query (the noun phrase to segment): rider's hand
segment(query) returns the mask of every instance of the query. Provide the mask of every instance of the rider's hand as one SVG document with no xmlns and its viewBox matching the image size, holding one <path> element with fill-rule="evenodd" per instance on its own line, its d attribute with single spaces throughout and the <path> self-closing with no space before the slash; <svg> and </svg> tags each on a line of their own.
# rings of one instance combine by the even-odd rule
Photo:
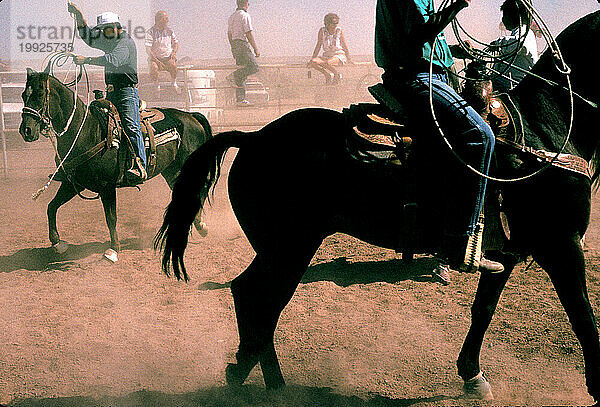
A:
<svg viewBox="0 0 600 407">
<path fill-rule="evenodd" d="M 68 6 L 68 12 L 75 15 L 77 17 L 82 17 L 82 13 L 80 9 L 72 2 L 69 1 Z"/>
<path fill-rule="evenodd" d="M 73 60 L 76 65 L 81 65 L 85 64 L 86 61 L 86 57 L 79 55 L 73 55 Z"/>
</svg>

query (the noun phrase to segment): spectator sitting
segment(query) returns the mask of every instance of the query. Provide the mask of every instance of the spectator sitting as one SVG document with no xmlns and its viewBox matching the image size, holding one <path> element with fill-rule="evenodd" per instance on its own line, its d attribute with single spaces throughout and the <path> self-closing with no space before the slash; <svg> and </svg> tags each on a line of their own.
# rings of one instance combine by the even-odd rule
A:
<svg viewBox="0 0 600 407">
<path fill-rule="evenodd" d="M 324 22 L 325 26 L 319 29 L 317 43 L 311 59 L 307 65 L 309 68 L 313 68 L 322 73 L 325 77 L 326 83 L 337 83 L 341 79 L 341 75 L 335 68 L 335 66 L 343 65 L 350 62 L 350 54 L 345 39 L 343 30 L 338 26 L 339 22 L 339 16 L 333 13 L 329 13 L 324 18 Z M 322 57 L 317 57 L 322 46 L 323 52 Z"/>
<path fill-rule="evenodd" d="M 178 40 L 173 31 L 168 25 L 168 17 L 166 11 L 158 11 L 155 16 L 155 25 L 150 28 L 146 34 L 145 46 L 149 57 L 150 76 L 151 80 L 157 84 L 157 87 L 160 91 L 160 85 L 158 85 L 158 77 L 159 71 L 166 71 L 170 74 L 175 91 L 179 94 L 181 91 L 176 81 L 177 74 L 176 55 L 178 48 Z"/>
</svg>

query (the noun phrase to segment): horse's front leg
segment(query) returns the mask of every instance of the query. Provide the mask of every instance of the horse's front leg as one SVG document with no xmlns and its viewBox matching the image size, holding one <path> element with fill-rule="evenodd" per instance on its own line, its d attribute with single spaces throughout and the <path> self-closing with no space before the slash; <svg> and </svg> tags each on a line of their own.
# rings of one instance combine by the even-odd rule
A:
<svg viewBox="0 0 600 407">
<path fill-rule="evenodd" d="M 79 192 L 74 185 L 69 182 L 62 182 L 56 194 L 47 207 L 47 214 L 49 230 L 49 239 L 55 251 L 60 254 L 64 253 L 68 248 L 68 244 L 60 239 L 56 224 L 56 216 L 59 207 L 70 200 Z"/>
<path fill-rule="evenodd" d="M 567 314 L 575 334 L 581 344 L 584 358 L 586 382 L 589 394 L 594 398 L 596 402 L 600 402 L 600 342 L 595 318 L 589 301 L 585 273 L 585 260 L 579 236 L 574 236 L 568 239 L 546 240 L 547 243 L 552 241 L 551 247 L 545 247 L 534 255 L 537 262 L 548 272 L 560 300 Z"/>
<path fill-rule="evenodd" d="M 118 253 L 120 250 L 120 245 L 116 229 L 117 221 L 116 194 L 116 188 L 108 189 L 100 193 L 101 200 L 104 208 L 105 216 L 111 239 L 111 243 L 110 248 L 105 251 L 104 257 L 113 263 L 115 263 L 118 259 Z"/>
<path fill-rule="evenodd" d="M 485 334 L 490 324 L 503 290 L 515 264 L 513 260 L 507 258 L 502 261 L 505 267 L 505 271 L 498 274 L 485 273 L 481 275 L 475 299 L 471 309 L 471 324 L 457 361 L 458 372 L 465 382 L 463 388 L 467 397 L 489 400 L 493 398 L 490 386 L 481 373 L 480 363 L 480 352 Z"/>
</svg>

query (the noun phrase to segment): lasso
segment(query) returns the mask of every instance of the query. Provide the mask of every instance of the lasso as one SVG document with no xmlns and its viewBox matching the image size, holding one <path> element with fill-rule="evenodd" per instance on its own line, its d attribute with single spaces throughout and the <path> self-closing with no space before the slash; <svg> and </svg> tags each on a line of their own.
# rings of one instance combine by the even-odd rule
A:
<svg viewBox="0 0 600 407">
<path fill-rule="evenodd" d="M 437 46 L 437 36 L 434 42 L 430 56 L 429 83 L 429 102 L 432 115 L 435 125 L 446 144 L 454 156 L 460 163 L 479 176 L 496 182 L 518 182 L 529 179 L 543 172 L 555 162 L 563 152 L 569 142 L 572 132 L 574 117 L 574 94 L 589 104 L 596 107 L 592 102 L 573 92 L 570 77 L 571 70 L 567 65 L 553 36 L 545 23 L 533 6 L 526 0 L 517 0 L 527 8 L 532 18 L 538 25 L 554 59 L 554 64 L 559 73 L 563 74 L 566 79 L 570 102 L 570 118 L 567 136 L 559 151 L 541 168 L 530 174 L 520 177 L 508 179 L 493 177 L 483 173 L 470 165 L 456 152 L 443 131 L 436 116 L 433 101 L 433 89 L 432 85 L 433 73 L 433 61 Z M 492 44 L 486 44 L 477 40 L 466 32 L 455 18 L 452 24 L 456 37 L 464 51 L 475 60 L 480 60 L 486 63 L 499 62 L 510 63 L 503 72 L 494 71 L 495 76 L 502 75 L 512 66 L 517 54 L 524 42 L 525 36 L 521 36 L 521 28 L 519 28 L 519 39 L 518 48 L 505 54 L 494 55 L 486 51 L 492 48 Z M 486 47 L 484 51 L 472 49 L 460 36 L 459 28 L 471 39 L 477 43 Z M 554 82 L 546 79 L 538 75 L 531 74 L 535 77 L 555 86 L 562 86 Z M 444 0 L 440 8 L 444 8 L 450 0 Z M 464 76 L 464 80 L 476 80 Z M 446 69 L 448 73 L 453 74 L 450 70 Z M 530 28 L 528 26 L 526 36 Z"/>
<path fill-rule="evenodd" d="M 80 65 L 78 74 L 76 69 L 76 76 L 74 80 L 64 84 L 69 87 L 74 87 L 74 102 L 73 109 L 67 122 L 63 130 L 57 134 L 50 121 L 48 136 L 53 146 L 56 156 L 60 158 L 57 146 L 57 140 L 66 133 L 70 126 L 77 108 L 78 98 L 78 84 L 84 73 L 85 73 L 87 88 L 87 99 L 85 112 L 78 130 L 76 133 L 72 144 L 68 151 L 61 160 L 53 174 L 50 177 L 48 182 L 31 196 L 33 200 L 37 200 L 42 193 L 47 190 L 61 168 L 63 168 L 64 173 L 68 175 L 64 168 L 64 164 L 70 155 L 81 133 L 89 112 L 90 98 L 90 88 L 88 72 L 84 65 Z M 49 75 L 53 75 L 55 67 L 61 67 L 71 60 L 71 65 L 65 75 L 65 81 L 73 65 L 72 59 L 73 53 L 62 51 L 57 51 L 48 55 L 43 61 L 42 67 Z M 73 49 L 74 39 L 75 41 L 76 19 L 72 16 L 74 24 L 73 35 L 70 44 L 70 49 Z M 78 195 L 84 199 L 97 199 L 98 196 L 91 198 L 83 196 L 78 190 Z"/>
</svg>

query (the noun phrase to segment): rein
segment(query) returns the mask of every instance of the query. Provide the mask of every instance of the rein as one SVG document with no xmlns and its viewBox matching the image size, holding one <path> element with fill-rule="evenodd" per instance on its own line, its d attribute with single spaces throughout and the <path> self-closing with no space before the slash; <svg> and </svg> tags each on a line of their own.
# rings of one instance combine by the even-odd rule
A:
<svg viewBox="0 0 600 407">
<path fill-rule="evenodd" d="M 85 200 L 94 200 L 99 198 L 99 194 L 94 197 L 86 197 L 81 194 L 65 167 L 70 165 L 67 161 L 75 146 L 88 116 L 89 110 L 89 89 L 90 87 L 88 73 L 84 66 L 82 65 L 79 73 L 72 83 L 74 86 L 74 101 L 73 108 L 65 126 L 61 132 L 57 133 L 52 124 L 52 118 L 49 113 L 50 103 L 50 75 L 46 84 L 46 99 L 44 105 L 39 111 L 26 106 L 22 110 L 22 115 L 29 115 L 35 118 L 37 122 L 44 126 L 39 131 L 47 138 L 51 140 L 56 156 L 61 160 L 56 169 L 46 184 L 32 195 L 32 199 L 36 200 L 43 192 L 47 190 L 50 184 L 54 179 L 61 168 L 66 175 L 68 180 L 73 186 L 79 197 Z M 63 158 L 61 158 L 57 147 L 58 140 L 69 130 L 77 108 L 78 96 L 78 83 L 84 72 L 87 86 L 87 102 L 85 112 L 82 120 L 69 149 Z M 51 73 L 54 60 L 52 58 L 45 69 Z M 60 58 L 65 56 L 65 52 L 59 52 L 53 58 Z"/>
</svg>

